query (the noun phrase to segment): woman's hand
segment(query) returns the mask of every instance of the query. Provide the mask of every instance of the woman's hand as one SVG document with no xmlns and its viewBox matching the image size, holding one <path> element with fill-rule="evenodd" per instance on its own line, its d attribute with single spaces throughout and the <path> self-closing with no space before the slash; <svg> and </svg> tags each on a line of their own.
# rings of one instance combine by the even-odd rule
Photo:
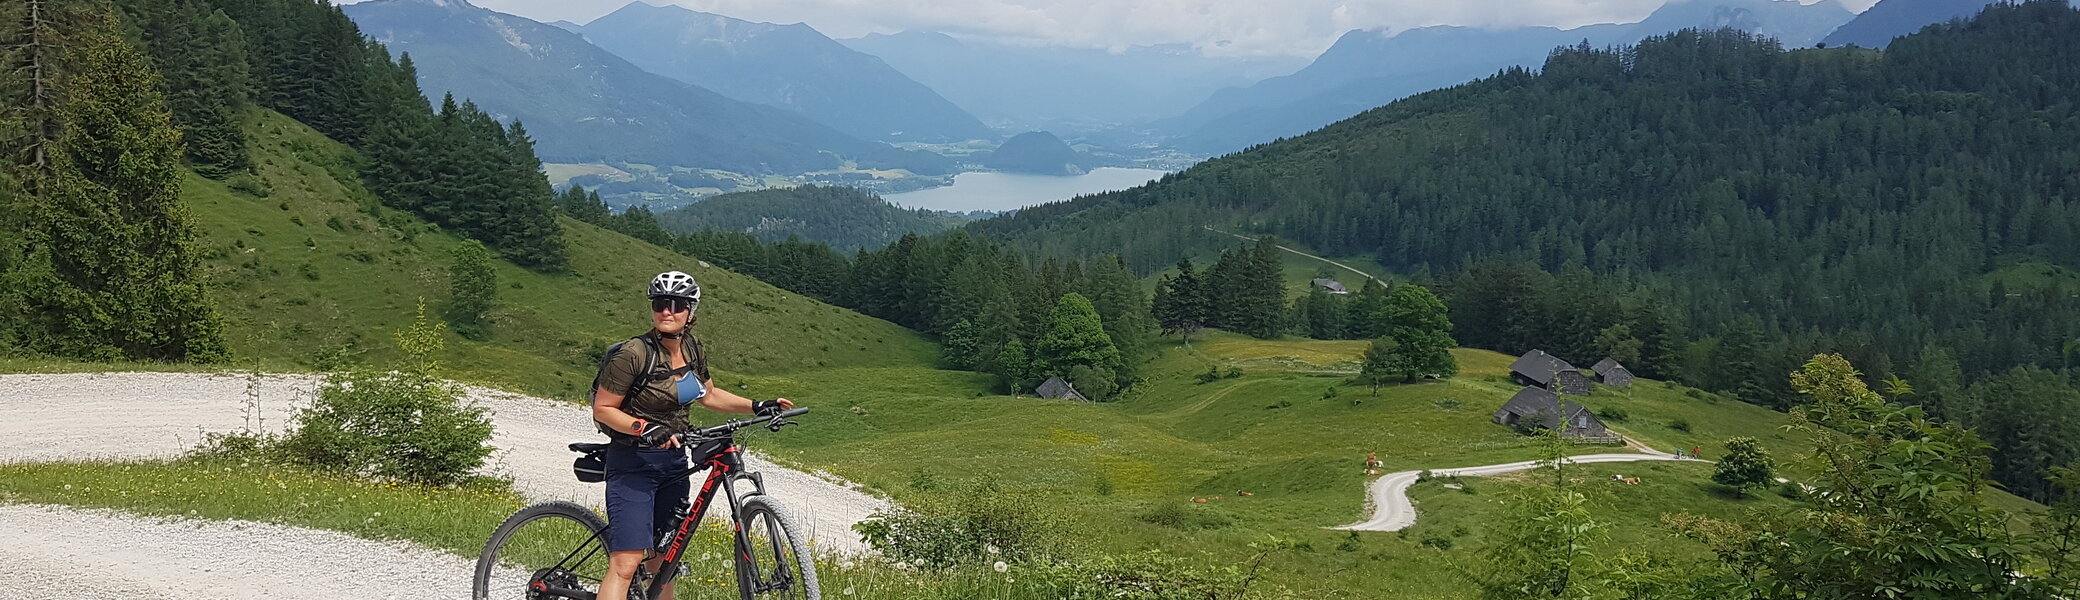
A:
<svg viewBox="0 0 2080 600">
<path fill-rule="evenodd" d="M 794 407 L 794 403 L 784 398 L 778 398 L 774 400 L 755 402 L 752 407 L 754 414 L 762 416 L 785 411 Z"/>
</svg>

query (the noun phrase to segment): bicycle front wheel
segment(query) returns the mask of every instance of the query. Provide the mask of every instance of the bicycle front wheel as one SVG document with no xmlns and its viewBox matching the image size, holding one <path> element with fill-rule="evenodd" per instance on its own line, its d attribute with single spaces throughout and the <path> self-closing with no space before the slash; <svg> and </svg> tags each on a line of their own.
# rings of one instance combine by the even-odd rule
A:
<svg viewBox="0 0 2080 600">
<path fill-rule="evenodd" d="M 820 589 L 812 557 L 807 546 L 806 530 L 772 496 L 754 495 L 744 499 L 741 508 L 743 517 L 742 534 L 751 553 L 748 557 L 741 554 L 736 559 L 741 599 L 746 600 L 773 599 L 798 600 L 820 600 Z"/>
<path fill-rule="evenodd" d="M 561 598 L 589 598 L 596 590 L 609 565 L 604 544 L 605 521 L 590 510 L 574 503 L 561 501 L 540 503 L 526 507 L 509 517 L 495 529 L 477 563 L 472 590 L 474 600 L 549 600 Z"/>
</svg>

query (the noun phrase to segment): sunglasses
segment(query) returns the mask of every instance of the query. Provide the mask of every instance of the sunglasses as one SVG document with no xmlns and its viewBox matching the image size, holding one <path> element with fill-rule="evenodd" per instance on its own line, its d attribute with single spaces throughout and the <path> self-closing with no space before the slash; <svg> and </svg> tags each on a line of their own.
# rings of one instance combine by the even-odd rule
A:
<svg viewBox="0 0 2080 600">
<path fill-rule="evenodd" d="M 695 303 L 689 299 L 664 297 L 651 299 L 651 305 L 653 312 L 667 312 L 671 313 L 690 312 L 694 309 Z"/>
</svg>

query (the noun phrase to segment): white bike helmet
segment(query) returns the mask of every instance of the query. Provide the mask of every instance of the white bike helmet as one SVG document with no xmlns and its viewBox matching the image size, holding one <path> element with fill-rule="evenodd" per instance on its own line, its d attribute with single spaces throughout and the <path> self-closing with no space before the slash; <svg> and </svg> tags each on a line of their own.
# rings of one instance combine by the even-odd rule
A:
<svg viewBox="0 0 2080 600">
<path fill-rule="evenodd" d="M 652 299 L 666 297 L 688 299 L 693 305 L 697 306 L 701 298 L 701 288 L 690 275 L 679 271 L 667 271 L 654 277 L 649 286 L 647 296 Z"/>
</svg>

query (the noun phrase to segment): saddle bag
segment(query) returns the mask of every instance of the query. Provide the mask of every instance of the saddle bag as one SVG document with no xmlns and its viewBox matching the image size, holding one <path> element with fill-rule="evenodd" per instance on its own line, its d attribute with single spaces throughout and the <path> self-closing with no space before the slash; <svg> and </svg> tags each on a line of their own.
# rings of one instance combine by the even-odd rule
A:
<svg viewBox="0 0 2080 600">
<path fill-rule="evenodd" d="M 604 481 L 606 477 L 604 461 L 606 452 L 605 444 L 595 444 L 596 448 L 578 448 L 579 444 L 573 444 L 573 450 L 580 452 L 580 456 L 574 460 L 572 469 L 577 481 L 588 483 L 599 483 Z"/>
</svg>

